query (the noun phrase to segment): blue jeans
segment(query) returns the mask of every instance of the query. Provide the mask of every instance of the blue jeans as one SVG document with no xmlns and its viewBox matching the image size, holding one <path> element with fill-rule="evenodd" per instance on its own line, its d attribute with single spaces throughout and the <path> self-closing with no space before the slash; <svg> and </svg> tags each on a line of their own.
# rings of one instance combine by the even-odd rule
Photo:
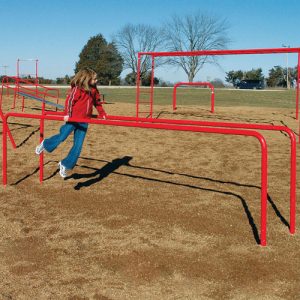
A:
<svg viewBox="0 0 300 300">
<path fill-rule="evenodd" d="M 82 149 L 82 147 L 88 127 L 88 123 L 80 123 L 66 122 L 60 129 L 60 133 L 44 140 L 44 147 L 47 152 L 51 152 L 55 150 L 59 145 L 61 143 L 74 131 L 73 145 L 66 158 L 61 161 L 62 165 L 69 169 L 73 169 L 78 159 Z"/>
</svg>

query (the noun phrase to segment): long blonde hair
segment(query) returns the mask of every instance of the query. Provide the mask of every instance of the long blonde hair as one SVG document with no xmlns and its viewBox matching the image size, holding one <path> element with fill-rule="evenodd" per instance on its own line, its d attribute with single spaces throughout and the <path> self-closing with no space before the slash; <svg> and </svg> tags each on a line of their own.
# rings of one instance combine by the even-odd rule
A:
<svg viewBox="0 0 300 300">
<path fill-rule="evenodd" d="M 86 91 L 90 91 L 91 89 L 90 82 L 97 74 L 95 71 L 90 68 L 87 68 L 87 67 L 78 71 L 72 79 L 71 81 L 71 85 L 72 87 L 76 86 Z"/>
</svg>

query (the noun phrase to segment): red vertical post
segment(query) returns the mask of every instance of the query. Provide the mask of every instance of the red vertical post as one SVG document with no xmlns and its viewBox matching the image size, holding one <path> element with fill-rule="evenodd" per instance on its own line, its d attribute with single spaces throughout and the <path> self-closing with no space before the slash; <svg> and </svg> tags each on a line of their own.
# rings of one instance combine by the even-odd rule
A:
<svg viewBox="0 0 300 300">
<path fill-rule="evenodd" d="M 176 110 L 177 108 L 176 104 L 177 92 L 177 88 L 178 84 L 175 84 L 173 90 L 173 110 Z"/>
<path fill-rule="evenodd" d="M 262 151 L 261 158 L 261 231 L 260 242 L 261 246 L 266 246 L 267 223 L 267 188 L 268 184 L 267 179 L 267 166 L 268 162 L 267 151 L 267 146 L 265 140 L 266 139 L 259 139 L 261 146 Z"/>
<path fill-rule="evenodd" d="M 16 98 L 19 97 L 19 89 L 20 79 L 19 74 L 20 76 L 19 71 L 19 65 L 20 59 L 18 59 L 17 62 L 17 77 L 15 81 L 14 97 L 14 99 L 12 109 L 16 108 L 15 107 L 16 102 Z"/>
<path fill-rule="evenodd" d="M 43 181 L 44 173 L 43 165 L 44 167 L 44 152 L 42 152 L 39 156 L 40 173 L 39 174 L 40 183 L 44 182 Z M 39 142 L 41 143 L 44 139 L 44 124 L 45 120 L 46 119 L 42 118 L 40 120 L 40 137 Z M 45 104 L 43 101 L 42 106 L 42 116 L 46 115 L 45 114 Z"/>
<path fill-rule="evenodd" d="M 25 99 L 24 95 L 23 97 L 22 95 L 22 113 L 24 111 Z"/>
<path fill-rule="evenodd" d="M 214 113 L 214 107 L 215 99 L 214 86 L 211 86 L 211 113 Z"/>
<path fill-rule="evenodd" d="M 299 83 L 300 73 L 299 75 L 300 71 L 300 52 L 298 52 L 298 56 L 297 73 L 296 90 L 296 120 L 298 120 L 299 114 Z"/>
<path fill-rule="evenodd" d="M 44 175 L 43 177 L 44 171 L 43 173 L 44 157 L 44 152 L 42 152 L 39 156 L 40 173 L 39 174 L 40 183 L 44 182 L 43 181 L 43 179 Z M 45 120 L 43 119 L 41 119 L 40 122 L 40 137 L 39 142 L 41 143 L 43 141 L 44 137 L 44 124 Z"/>
<path fill-rule="evenodd" d="M 9 97 L 9 89 L 8 78 L 7 80 L 6 93 L 7 97 Z"/>
<path fill-rule="evenodd" d="M 290 229 L 290 233 L 294 235 L 296 228 L 296 193 L 296 158 L 296 139 L 295 135 L 293 131 L 289 129 L 290 130 L 286 130 L 286 131 L 290 137 L 291 143 L 291 151 L 290 172 Z"/>
<path fill-rule="evenodd" d="M 0 100 L 0 109 L 2 109 L 2 105 L 3 91 L 4 90 L 3 85 L 3 79 L 2 81 L 1 89 Z M 6 88 L 7 89 L 8 89 L 7 85 Z"/>
<path fill-rule="evenodd" d="M 7 182 L 7 120 L 6 116 L 4 116 L 3 121 L 3 125 L 2 142 L 2 177 L 3 185 L 6 186 Z"/>
<path fill-rule="evenodd" d="M 155 58 L 152 54 L 151 59 L 152 59 L 151 76 L 151 82 L 150 99 L 150 118 L 152 118 L 153 114 L 153 106 L 154 90 L 154 70 L 155 62 Z"/>
<path fill-rule="evenodd" d="M 298 52 L 298 57 L 297 74 L 296 91 L 296 120 L 298 120 L 299 103 L 299 89 L 300 73 L 300 52 Z M 299 124 L 299 144 L 300 142 L 300 122 Z"/>
<path fill-rule="evenodd" d="M 10 139 L 12 145 L 14 149 L 16 149 L 16 145 L 11 133 L 11 131 L 9 129 L 8 125 L 6 125 L 6 131 Z M 4 123 L 5 115 L 3 113 L 1 109 L 0 110 L 0 116 L 3 122 L 4 125 Z"/>
<path fill-rule="evenodd" d="M 138 54 L 138 58 L 137 71 L 136 86 L 137 84 L 136 95 L 136 116 L 138 119 L 139 115 L 139 107 L 140 91 L 140 74 L 141 60 L 141 56 L 139 52 Z"/>
</svg>

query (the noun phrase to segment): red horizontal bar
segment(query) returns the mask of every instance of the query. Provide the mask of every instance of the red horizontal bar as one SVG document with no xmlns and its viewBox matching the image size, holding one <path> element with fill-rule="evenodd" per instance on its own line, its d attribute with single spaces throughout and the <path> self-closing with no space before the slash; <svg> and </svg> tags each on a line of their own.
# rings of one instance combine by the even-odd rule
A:
<svg viewBox="0 0 300 300">
<path fill-rule="evenodd" d="M 263 54 L 284 53 L 300 53 L 300 48 L 290 48 L 284 47 L 286 48 L 267 48 L 255 49 L 233 50 L 205 50 L 189 51 L 185 51 L 163 52 L 139 52 L 138 54 L 139 56 L 144 55 L 149 55 L 154 57 L 171 56 L 191 56 L 224 55 L 246 54 Z"/>
<path fill-rule="evenodd" d="M 36 86 L 47 90 L 58 91 L 58 90 L 54 88 L 50 88 L 45 86 L 38 83 L 35 83 L 35 81 L 25 80 L 27 79 L 22 79 L 18 77 L 14 76 L 5 76 L 2 81 L 3 84 L 13 84 L 13 82 L 8 82 L 8 79 L 12 79 L 20 85 L 20 82 L 22 85 L 22 83 L 36 87 Z M 6 79 L 6 82 L 3 81 Z M 23 88 L 25 88 L 24 86 Z"/>
</svg>

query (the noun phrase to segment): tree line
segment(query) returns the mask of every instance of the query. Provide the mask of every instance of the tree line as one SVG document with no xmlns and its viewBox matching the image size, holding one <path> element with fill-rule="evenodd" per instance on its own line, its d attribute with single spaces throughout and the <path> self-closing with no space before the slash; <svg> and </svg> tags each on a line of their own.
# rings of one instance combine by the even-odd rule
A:
<svg viewBox="0 0 300 300">
<path fill-rule="evenodd" d="M 226 82 L 231 83 L 235 88 L 241 80 L 260 80 L 264 82 L 269 87 L 291 87 L 289 86 L 295 87 L 296 80 L 298 75 L 297 70 L 297 65 L 293 68 L 287 68 L 279 66 L 275 66 L 269 70 L 267 77 L 264 76 L 261 68 L 254 69 L 247 71 L 238 70 L 236 71 L 232 70 L 226 73 L 226 79 L 225 77 Z"/>
</svg>

